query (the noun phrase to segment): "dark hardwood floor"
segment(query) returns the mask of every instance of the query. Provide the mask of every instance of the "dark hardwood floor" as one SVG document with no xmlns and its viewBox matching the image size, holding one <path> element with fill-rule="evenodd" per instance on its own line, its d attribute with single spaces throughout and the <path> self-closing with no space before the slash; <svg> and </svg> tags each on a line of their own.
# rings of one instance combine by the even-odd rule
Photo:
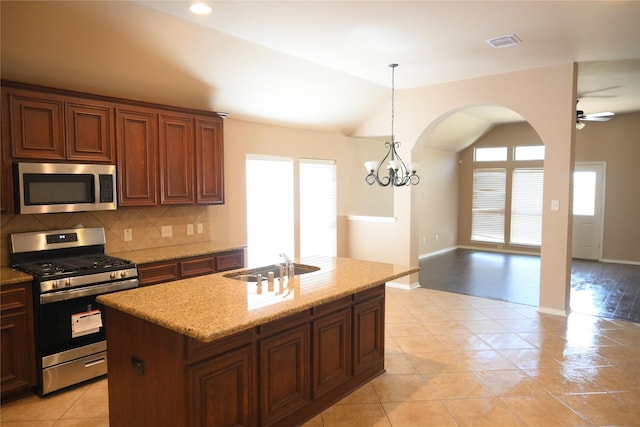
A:
<svg viewBox="0 0 640 427">
<path fill-rule="evenodd" d="M 540 256 L 496 253 L 463 249 L 456 249 L 445 253 L 421 259 L 419 278 L 422 287 L 536 306 L 539 304 Z M 640 323 L 640 266 L 623 264 L 603 263 L 592 261 L 574 260 L 572 264 L 570 303 L 572 311 L 601 317 L 622 319 Z"/>
</svg>

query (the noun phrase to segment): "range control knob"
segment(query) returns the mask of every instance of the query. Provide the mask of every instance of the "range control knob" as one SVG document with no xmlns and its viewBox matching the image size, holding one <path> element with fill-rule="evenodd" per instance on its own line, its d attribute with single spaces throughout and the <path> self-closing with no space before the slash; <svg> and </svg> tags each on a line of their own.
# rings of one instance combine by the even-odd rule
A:
<svg viewBox="0 0 640 427">
<path fill-rule="evenodd" d="M 67 279 L 65 279 L 63 286 L 66 287 L 70 287 L 71 285 L 71 279 L 69 278 Z"/>
<path fill-rule="evenodd" d="M 110 273 L 110 277 L 111 279 L 115 279 L 117 276 L 117 272 L 114 271 Z"/>
<path fill-rule="evenodd" d="M 122 270 L 120 273 L 120 277 L 123 278 L 127 277 L 127 272 L 126 270 Z"/>
<path fill-rule="evenodd" d="M 56 279 L 56 281 L 53 281 L 51 285 L 52 289 L 57 289 L 59 287 L 59 283 Z"/>
</svg>

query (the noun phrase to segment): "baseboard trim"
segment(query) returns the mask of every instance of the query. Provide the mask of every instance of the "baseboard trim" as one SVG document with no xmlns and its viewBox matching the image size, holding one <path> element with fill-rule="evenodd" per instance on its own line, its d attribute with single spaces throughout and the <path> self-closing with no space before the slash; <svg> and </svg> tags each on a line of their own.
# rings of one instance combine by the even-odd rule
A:
<svg viewBox="0 0 640 427">
<path fill-rule="evenodd" d="M 420 283 L 419 282 L 415 282 L 410 284 L 405 283 L 393 282 L 387 282 L 386 285 L 387 287 L 406 290 L 410 290 L 415 289 L 420 287 Z"/>
<path fill-rule="evenodd" d="M 569 315 L 571 310 L 570 309 L 566 310 L 556 309 L 545 307 L 539 306 L 538 308 L 538 312 L 540 313 L 554 315 L 565 317 L 569 317 L 567 316 Z"/>
<path fill-rule="evenodd" d="M 618 264 L 633 265 L 640 265 L 640 261 L 619 260 L 614 259 L 603 259 L 599 262 L 610 263 Z"/>
<path fill-rule="evenodd" d="M 419 260 L 442 254 L 458 249 L 458 246 L 453 246 L 451 247 L 442 249 L 437 251 L 419 255 Z"/>
</svg>

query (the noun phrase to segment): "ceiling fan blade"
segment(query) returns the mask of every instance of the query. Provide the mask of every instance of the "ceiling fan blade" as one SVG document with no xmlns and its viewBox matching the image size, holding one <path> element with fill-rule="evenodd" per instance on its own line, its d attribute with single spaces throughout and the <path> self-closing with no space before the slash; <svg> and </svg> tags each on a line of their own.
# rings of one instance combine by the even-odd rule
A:
<svg viewBox="0 0 640 427">
<path fill-rule="evenodd" d="M 599 113 L 593 113 L 583 115 L 586 117 L 609 117 L 615 115 L 615 113 L 611 112 L 597 112 Z"/>
<path fill-rule="evenodd" d="M 581 121 L 596 121 L 603 122 L 608 121 L 612 118 L 611 117 L 597 116 L 583 116 L 578 118 Z"/>
</svg>

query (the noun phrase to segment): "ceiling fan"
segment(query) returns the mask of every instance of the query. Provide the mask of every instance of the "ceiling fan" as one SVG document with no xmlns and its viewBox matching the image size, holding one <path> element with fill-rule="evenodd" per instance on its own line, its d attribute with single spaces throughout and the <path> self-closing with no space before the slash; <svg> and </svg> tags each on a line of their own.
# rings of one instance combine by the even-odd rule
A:
<svg viewBox="0 0 640 427">
<path fill-rule="evenodd" d="M 588 114 L 584 114 L 584 110 L 576 110 L 576 129 L 580 130 L 585 127 L 585 123 L 582 121 L 599 121 L 601 122 L 608 121 L 616 114 L 612 112 L 601 112 Z"/>
</svg>

